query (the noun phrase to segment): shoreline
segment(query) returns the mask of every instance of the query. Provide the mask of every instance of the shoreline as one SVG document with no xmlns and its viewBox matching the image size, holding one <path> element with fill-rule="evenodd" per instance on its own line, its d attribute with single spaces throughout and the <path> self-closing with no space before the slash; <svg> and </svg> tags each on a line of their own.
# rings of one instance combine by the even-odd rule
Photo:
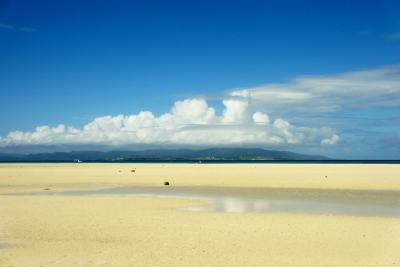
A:
<svg viewBox="0 0 400 267">
<path fill-rule="evenodd" d="M 339 164 L 337 165 L 346 164 L 400 164 L 400 159 L 378 160 L 350 160 L 332 159 L 330 160 L 169 160 L 144 160 L 122 161 L 83 161 L 78 163 L 70 161 L 4 161 L 0 161 L 0 165 L 3 164 L 7 165 L 8 164 Z"/>
</svg>

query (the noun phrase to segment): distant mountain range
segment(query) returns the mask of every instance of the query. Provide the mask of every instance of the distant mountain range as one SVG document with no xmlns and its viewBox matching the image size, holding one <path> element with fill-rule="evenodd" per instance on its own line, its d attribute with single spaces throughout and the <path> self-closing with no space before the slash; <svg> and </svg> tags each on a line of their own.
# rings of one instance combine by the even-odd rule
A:
<svg viewBox="0 0 400 267">
<path fill-rule="evenodd" d="M 308 155 L 284 151 L 269 150 L 254 148 L 211 148 L 209 149 L 196 150 L 186 149 L 157 149 L 134 151 L 110 151 L 106 152 L 98 151 L 82 151 L 60 152 L 25 154 L 18 154 L 0 153 L 0 162 L 71 162 L 78 160 L 84 162 L 131 162 L 178 161 L 244 161 L 277 160 L 330 160 L 327 157 L 318 155 Z"/>
</svg>

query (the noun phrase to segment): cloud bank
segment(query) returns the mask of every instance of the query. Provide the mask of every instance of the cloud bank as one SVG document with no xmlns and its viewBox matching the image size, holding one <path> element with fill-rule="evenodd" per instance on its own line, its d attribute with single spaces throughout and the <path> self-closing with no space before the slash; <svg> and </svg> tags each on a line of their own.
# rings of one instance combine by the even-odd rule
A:
<svg viewBox="0 0 400 267">
<path fill-rule="evenodd" d="M 293 79 L 289 83 L 275 84 L 270 84 L 249 88 L 243 88 L 231 90 L 228 94 L 237 97 L 250 101 L 252 106 L 266 112 L 272 112 L 278 110 L 287 110 L 293 112 L 327 113 L 345 110 L 350 110 L 372 108 L 391 108 L 400 106 L 400 65 L 395 65 L 372 70 L 358 71 L 332 75 L 308 76 L 300 76 Z"/>
<path fill-rule="evenodd" d="M 81 128 L 77 128 L 61 124 L 55 127 L 41 126 L 30 132 L 15 131 L 11 132 L 5 137 L 0 139 L 0 146 L 31 145 L 77 144 L 124 145 L 140 144 L 185 145 L 205 146 L 216 145 L 270 145 L 274 146 L 287 145 L 315 145 L 329 146 L 337 144 L 340 138 L 334 130 L 327 127 L 315 128 L 296 126 L 281 118 L 272 119 L 268 114 L 259 111 L 251 112 L 247 100 L 236 97 L 223 99 L 224 110 L 221 115 L 217 114 L 215 109 L 209 106 L 205 99 L 193 98 L 175 102 L 173 106 L 169 112 L 157 117 L 151 111 L 144 111 L 131 115 L 104 116 L 96 118 Z"/>
<path fill-rule="evenodd" d="M 191 98 L 175 102 L 169 112 L 156 117 L 151 111 L 144 111 L 131 115 L 104 116 L 96 118 L 82 127 L 67 126 L 63 124 L 53 127 L 45 125 L 28 132 L 14 131 L 0 139 L 0 147 L 20 145 L 54 145 L 58 144 L 75 145 L 156 145 L 180 145 L 203 146 L 236 145 L 277 146 L 329 147 L 348 142 L 344 133 L 340 137 L 337 130 L 322 125 L 335 125 L 333 115 L 339 112 L 366 109 L 393 110 L 400 107 L 400 64 L 376 69 L 329 75 L 309 76 L 299 76 L 286 83 L 266 85 L 248 88 L 233 89 L 226 92 L 222 98 L 223 109 L 220 113 L 203 98 Z M 329 118 L 323 123 L 319 122 L 312 128 L 311 117 L 319 115 Z M 359 120 L 350 121 L 346 124 L 360 125 Z M 287 116 L 298 123 L 294 124 L 285 119 Z M 390 118 L 390 125 L 395 121 Z"/>
</svg>

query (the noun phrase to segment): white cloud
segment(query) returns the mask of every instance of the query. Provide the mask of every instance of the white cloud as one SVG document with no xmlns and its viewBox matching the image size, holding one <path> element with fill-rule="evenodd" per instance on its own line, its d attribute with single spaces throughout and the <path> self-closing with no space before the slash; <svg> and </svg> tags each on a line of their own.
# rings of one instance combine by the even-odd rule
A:
<svg viewBox="0 0 400 267">
<path fill-rule="evenodd" d="M 258 111 L 254 113 L 252 117 L 254 122 L 254 123 L 262 125 L 266 125 L 269 124 L 270 120 L 268 115 L 264 113 L 260 112 L 258 112 Z"/>
<path fill-rule="evenodd" d="M 223 100 L 223 103 L 225 107 L 223 114 L 222 122 L 227 123 L 239 123 L 243 122 L 246 118 L 246 110 L 248 105 L 247 101 L 233 99 L 229 99 L 227 100 Z"/>
<path fill-rule="evenodd" d="M 334 134 L 329 138 L 326 138 L 321 141 L 321 145 L 334 145 L 338 143 L 340 138 L 339 137 L 338 135 Z"/>
<path fill-rule="evenodd" d="M 155 145 L 159 144 L 202 145 L 234 145 L 243 144 L 266 145 L 283 145 L 292 144 L 317 145 L 334 144 L 339 139 L 334 130 L 325 127 L 321 128 L 297 127 L 280 118 L 276 118 L 272 124 L 267 113 L 258 112 L 250 113 L 247 101 L 238 99 L 223 99 L 224 109 L 221 116 L 217 115 L 214 108 L 210 107 L 205 99 L 188 99 L 175 102 L 170 111 L 156 118 L 151 111 L 143 111 L 137 114 L 130 115 L 105 116 L 96 118 L 81 128 L 77 128 L 61 124 L 55 127 L 41 126 L 30 132 L 15 131 L 0 139 L 0 146 L 47 144 L 92 144 L 111 145 L 150 144 Z"/>
<path fill-rule="evenodd" d="M 215 118 L 215 111 L 213 108 L 209 107 L 206 101 L 202 99 L 187 99 L 183 101 L 179 101 L 175 102 L 174 106 L 171 112 L 175 120 L 176 121 L 181 123 L 196 124 L 205 124 L 214 122 Z"/>
<path fill-rule="evenodd" d="M 349 109 L 376 107 L 396 107 L 400 106 L 400 65 L 395 66 L 390 66 L 372 70 L 359 71 L 332 75 L 308 76 L 302 76 L 295 78 L 290 83 L 274 84 L 270 84 L 249 88 L 233 89 L 229 94 L 233 97 L 247 101 L 251 101 L 251 106 L 269 113 L 275 111 L 288 110 L 292 112 L 331 112 Z"/>
</svg>

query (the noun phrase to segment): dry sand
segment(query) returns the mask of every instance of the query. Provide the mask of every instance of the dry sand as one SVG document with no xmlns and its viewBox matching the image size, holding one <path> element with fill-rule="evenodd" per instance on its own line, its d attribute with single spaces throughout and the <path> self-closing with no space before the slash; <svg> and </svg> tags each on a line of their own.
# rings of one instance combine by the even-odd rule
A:
<svg viewBox="0 0 400 267">
<path fill-rule="evenodd" d="M 315 214 L 186 212 L 178 208 L 203 204 L 194 200 L 129 196 L 53 196 L 5 195 L 9 193 L 80 190 L 93 190 L 115 186 L 161 186 L 164 181 L 170 181 L 172 186 L 210 187 L 289 188 L 351 190 L 388 190 L 395 194 L 400 190 L 400 165 L 240 164 L 229 165 L 171 164 L 0 164 L 0 266 L 400 266 L 400 218 L 380 217 L 363 217 Z"/>
</svg>

